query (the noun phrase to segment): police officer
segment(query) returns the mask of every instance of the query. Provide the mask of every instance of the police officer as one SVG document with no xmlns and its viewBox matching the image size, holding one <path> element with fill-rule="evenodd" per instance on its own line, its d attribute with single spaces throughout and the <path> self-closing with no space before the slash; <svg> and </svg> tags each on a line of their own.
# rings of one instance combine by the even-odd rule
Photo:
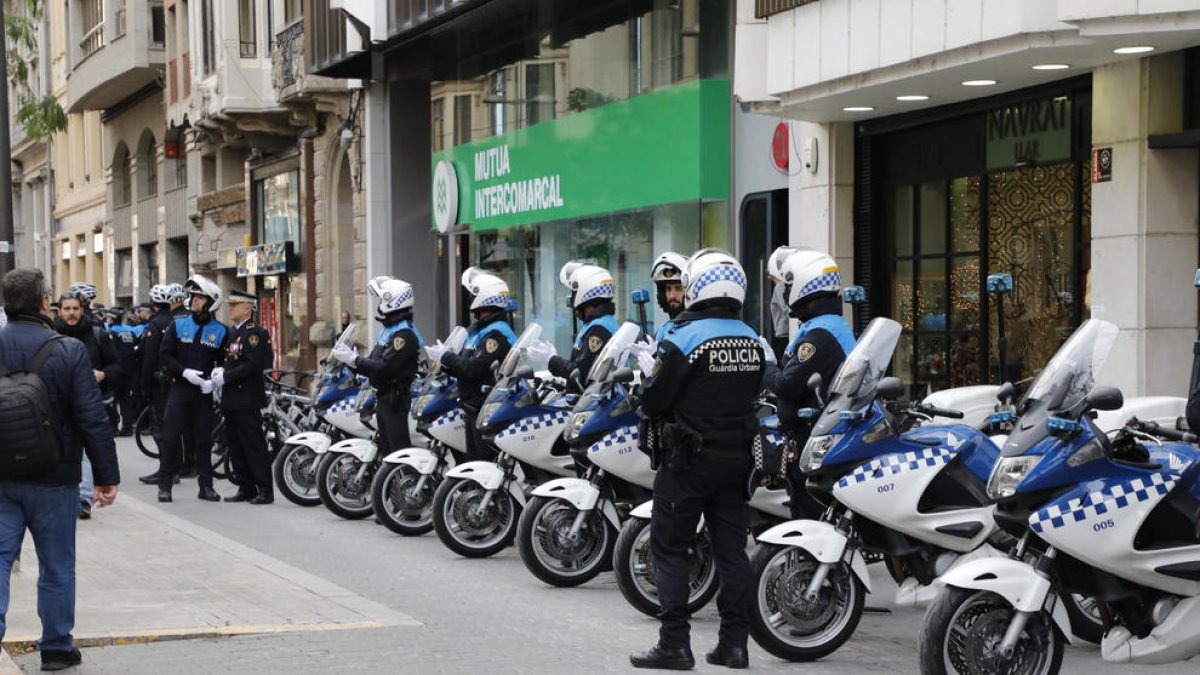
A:
<svg viewBox="0 0 1200 675">
<path fill-rule="evenodd" d="M 712 541 L 721 586 L 717 598 L 721 621 L 718 644 L 705 658 L 710 664 L 746 668 L 750 609 L 749 564 L 746 554 L 748 483 L 752 465 L 751 444 L 757 425 L 754 402 L 761 383 L 764 358 L 758 335 L 739 318 L 746 291 L 746 275 L 736 259 L 721 250 L 705 249 L 694 254 L 682 274 L 685 310 L 662 339 L 642 390 L 642 413 L 653 422 L 660 422 L 655 456 L 659 467 L 655 476 L 651 539 L 661 611 L 659 641 L 653 648 L 630 656 L 631 663 L 638 668 L 691 669 L 695 663 L 690 648 L 688 601 L 691 555 L 699 519 L 704 516 Z"/>
<path fill-rule="evenodd" d="M 773 355 L 769 356 L 764 383 L 767 389 L 776 395 L 781 428 L 797 450 L 803 448 L 808 439 L 810 428 L 795 415 L 800 408 L 820 408 L 817 392 L 809 390 L 809 381 L 814 373 L 819 373 L 827 387 L 855 343 L 853 331 L 843 317 L 843 305 L 840 295 L 842 283 L 839 267 L 829 254 L 812 250 L 798 250 L 786 255 L 779 268 L 791 314 L 801 322 L 799 330 L 786 349 L 781 363 L 776 364 Z M 794 461 L 788 465 L 788 476 L 791 516 L 796 519 L 815 517 L 824 509 L 806 493 L 805 478 Z M 764 339 L 764 348 L 771 346 Z"/>
<path fill-rule="evenodd" d="M 445 371 L 458 379 L 461 406 L 465 412 L 467 433 L 467 459 L 472 460 L 489 459 L 476 427 L 476 419 L 485 397 L 483 388 L 495 385 L 494 364 L 502 361 L 516 341 L 516 334 L 505 319 L 511 303 L 509 288 L 503 280 L 480 269 L 471 267 L 462 274 L 462 284 L 472 296 L 471 313 L 474 321 L 468 328 L 468 337 L 460 353 L 448 353 L 440 341 L 424 348 L 431 362 L 441 362 Z"/>
<path fill-rule="evenodd" d="M 119 436 L 132 436 L 134 422 L 140 411 L 138 403 L 141 399 L 141 376 L 139 364 L 140 353 L 138 348 L 145 326 L 140 324 L 135 313 L 130 312 L 128 322 L 114 324 L 108 328 L 116 349 L 117 358 L 122 370 L 122 375 L 115 389 L 116 400 L 120 413 L 120 423 Z"/>
<path fill-rule="evenodd" d="M 547 341 L 537 340 L 527 349 L 530 361 L 547 363 L 549 372 L 554 376 L 566 379 L 572 389 L 578 389 L 578 383 L 570 376 L 577 370 L 581 379 L 586 378 L 600 351 L 619 327 L 614 317 L 615 308 L 614 299 L 616 287 L 610 271 L 595 265 L 569 262 L 560 270 L 560 281 L 571 291 L 571 300 L 576 318 L 583 322 L 578 332 L 569 359 L 558 356 L 553 345 Z"/>
<path fill-rule="evenodd" d="M 254 295 L 236 290 L 228 293 L 229 317 L 233 327 L 222 365 L 212 370 L 211 378 L 214 385 L 221 390 L 220 404 L 226 423 L 225 431 L 233 470 L 241 483 L 235 495 L 223 498 L 227 502 L 247 502 L 258 505 L 269 504 L 274 501 L 273 481 L 271 462 L 263 429 L 262 409 L 267 402 L 263 380 L 264 372 L 272 368 L 273 354 L 268 331 L 255 323 L 254 317 L 257 301 Z"/>
<path fill-rule="evenodd" d="M 688 262 L 688 258 L 680 254 L 668 251 L 660 255 L 656 260 L 651 270 L 652 279 L 656 287 L 656 297 L 659 308 L 666 314 L 667 320 L 662 321 L 656 332 L 655 341 L 660 340 L 672 326 L 675 319 L 683 310 L 684 293 L 681 280 L 683 270 Z"/>
<path fill-rule="evenodd" d="M 189 314 L 173 320 L 163 335 L 160 356 L 170 381 L 163 423 L 158 481 L 160 502 L 172 502 L 171 488 L 185 437 L 191 440 L 199 485 L 199 498 L 206 501 L 220 501 L 220 497 L 212 487 L 211 432 L 214 422 L 214 410 L 211 396 L 215 386 L 208 376 L 223 360 L 229 335 L 227 327 L 215 319 L 214 314 L 221 307 L 223 293 L 215 283 L 198 274 L 190 277 L 185 285 L 189 298 Z"/>
<path fill-rule="evenodd" d="M 141 356 L 140 373 L 141 385 L 152 411 L 154 429 L 157 436 L 156 442 L 161 444 L 161 427 L 165 414 L 168 386 L 167 377 L 162 365 L 161 356 L 161 342 L 167 328 L 173 321 L 173 311 L 182 304 L 183 287 L 178 284 L 169 285 L 157 284 L 150 288 L 150 299 L 154 312 L 147 322 L 142 333 L 139 349 Z M 159 471 L 138 478 L 144 484 L 158 485 Z"/>
<path fill-rule="evenodd" d="M 360 357 L 352 347 L 339 343 L 332 349 L 332 356 L 357 371 L 366 375 L 376 391 L 377 444 L 388 452 L 411 446 L 408 422 L 411 399 L 410 387 L 417 374 L 418 360 L 423 341 L 412 321 L 414 298 L 414 288 L 405 281 L 387 277 L 377 277 L 368 284 L 369 294 L 378 301 L 376 318 L 383 326 L 369 355 Z"/>
</svg>

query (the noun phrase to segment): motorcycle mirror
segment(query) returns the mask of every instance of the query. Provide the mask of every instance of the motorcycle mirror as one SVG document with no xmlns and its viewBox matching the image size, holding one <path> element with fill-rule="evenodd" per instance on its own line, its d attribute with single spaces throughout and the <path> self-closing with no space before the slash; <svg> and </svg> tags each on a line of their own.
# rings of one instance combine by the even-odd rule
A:
<svg viewBox="0 0 1200 675">
<path fill-rule="evenodd" d="M 624 384 L 631 383 L 634 379 L 635 375 L 633 370 L 626 367 L 616 369 L 612 377 L 613 382 Z"/>
<path fill-rule="evenodd" d="M 1109 411 L 1117 410 L 1122 407 L 1124 403 L 1123 395 L 1119 388 L 1108 386 L 1101 386 L 1093 389 L 1086 397 L 1086 403 L 1087 407 L 1094 410 Z"/>
<path fill-rule="evenodd" d="M 1011 382 L 1006 382 L 1001 385 L 997 392 L 996 397 L 998 401 L 1004 404 L 1011 404 L 1011 403 L 1015 397 L 1015 385 Z"/>
<path fill-rule="evenodd" d="M 570 380 L 576 384 L 580 390 L 586 389 L 583 382 L 582 382 L 580 369 L 576 368 L 570 374 Z"/>
<path fill-rule="evenodd" d="M 1190 427 L 1187 421 L 1186 417 L 1176 417 L 1175 428 L 1178 431 L 1190 431 Z"/>
<path fill-rule="evenodd" d="M 876 391 L 878 396 L 885 400 L 896 400 L 902 397 L 906 391 L 906 387 L 903 381 L 897 377 L 885 377 L 878 383 Z"/>
<path fill-rule="evenodd" d="M 822 375 L 819 373 L 813 373 L 807 381 L 808 390 L 812 391 L 822 406 L 825 404 L 823 386 L 824 384 Z"/>
<path fill-rule="evenodd" d="M 515 374 L 518 378 L 525 379 L 531 379 L 534 374 L 534 370 L 532 366 L 526 365 L 518 369 Z"/>
</svg>

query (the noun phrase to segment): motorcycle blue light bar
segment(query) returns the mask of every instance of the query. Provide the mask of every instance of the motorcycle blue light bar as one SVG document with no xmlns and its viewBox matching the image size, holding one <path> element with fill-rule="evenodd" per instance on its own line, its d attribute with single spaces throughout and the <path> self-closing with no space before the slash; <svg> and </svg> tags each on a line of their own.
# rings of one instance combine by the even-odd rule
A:
<svg viewBox="0 0 1200 675">
<path fill-rule="evenodd" d="M 986 288 L 988 293 L 1011 293 L 1013 290 L 1013 281 L 1011 275 L 1006 273 L 991 274 L 987 277 Z"/>
<path fill-rule="evenodd" d="M 644 304 L 650 302 L 650 295 L 649 291 L 642 289 L 636 289 L 631 294 L 631 301 L 635 304 Z"/>
<path fill-rule="evenodd" d="M 1003 424 L 1012 422 L 1014 418 L 1014 413 L 1011 411 L 992 412 L 989 417 L 990 424 Z"/>
<path fill-rule="evenodd" d="M 507 311 L 512 312 L 517 312 L 520 306 L 518 301 L 514 299 L 510 299 Z"/>
<path fill-rule="evenodd" d="M 850 410 L 839 411 L 838 416 L 839 420 L 844 421 L 856 421 L 862 418 L 860 411 Z"/>
<path fill-rule="evenodd" d="M 1078 421 L 1056 417 L 1048 417 L 1046 421 L 1046 425 L 1049 432 L 1053 434 L 1062 434 L 1066 435 L 1073 434 L 1080 429 L 1080 425 Z"/>
<path fill-rule="evenodd" d="M 861 286 L 846 286 L 843 291 L 843 298 L 846 303 L 855 304 L 866 302 L 866 294 L 865 289 Z"/>
<path fill-rule="evenodd" d="M 816 419 L 819 413 L 818 409 L 812 408 L 802 408 L 797 411 L 797 418 L 808 420 Z"/>
</svg>

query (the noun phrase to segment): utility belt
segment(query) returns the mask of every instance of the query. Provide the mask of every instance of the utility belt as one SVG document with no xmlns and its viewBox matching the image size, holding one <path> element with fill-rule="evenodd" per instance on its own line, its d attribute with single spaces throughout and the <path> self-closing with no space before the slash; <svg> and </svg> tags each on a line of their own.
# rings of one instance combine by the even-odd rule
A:
<svg viewBox="0 0 1200 675">
<path fill-rule="evenodd" d="M 696 430 L 685 424 L 672 419 L 644 419 L 639 422 L 639 432 L 638 441 L 639 449 L 650 457 L 652 468 L 656 469 L 660 466 L 665 466 L 673 470 L 687 470 L 691 465 L 693 458 L 701 454 L 732 458 L 747 457 L 747 446 L 738 442 L 724 442 L 719 438 L 715 438 L 710 442 L 705 442 L 705 438 Z"/>
</svg>

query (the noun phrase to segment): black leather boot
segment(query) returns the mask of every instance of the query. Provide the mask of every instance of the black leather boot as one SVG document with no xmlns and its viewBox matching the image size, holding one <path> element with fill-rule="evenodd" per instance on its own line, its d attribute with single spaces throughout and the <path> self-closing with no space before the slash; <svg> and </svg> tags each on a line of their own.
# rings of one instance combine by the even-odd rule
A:
<svg viewBox="0 0 1200 675">
<path fill-rule="evenodd" d="M 634 668 L 679 670 L 691 670 L 695 664 L 694 658 L 689 648 L 666 648 L 657 643 L 652 649 L 630 655 L 630 661 Z"/>
<path fill-rule="evenodd" d="M 733 669 L 743 669 L 748 668 L 748 650 L 744 647 L 729 647 L 719 643 L 714 649 L 706 654 L 706 661 L 710 664 L 724 666 Z"/>
</svg>

